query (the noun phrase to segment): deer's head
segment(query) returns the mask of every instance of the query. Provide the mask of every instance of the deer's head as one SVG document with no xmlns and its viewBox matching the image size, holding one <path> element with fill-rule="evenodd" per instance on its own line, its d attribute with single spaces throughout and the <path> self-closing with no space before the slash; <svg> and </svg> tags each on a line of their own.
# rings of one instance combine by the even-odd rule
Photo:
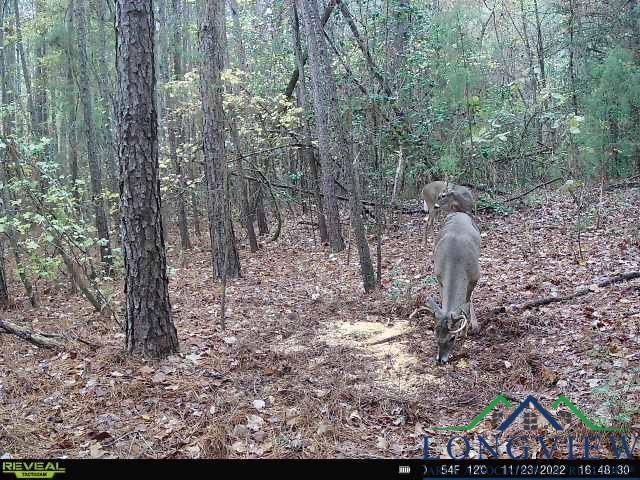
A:
<svg viewBox="0 0 640 480">
<path fill-rule="evenodd" d="M 460 306 L 453 311 L 449 312 L 445 312 L 433 299 L 429 299 L 427 305 L 434 315 L 436 322 L 435 330 L 437 345 L 437 353 L 436 360 L 438 364 L 444 364 L 448 362 L 449 352 L 456 338 L 466 327 L 468 323 L 470 303 L 466 303 Z"/>
</svg>

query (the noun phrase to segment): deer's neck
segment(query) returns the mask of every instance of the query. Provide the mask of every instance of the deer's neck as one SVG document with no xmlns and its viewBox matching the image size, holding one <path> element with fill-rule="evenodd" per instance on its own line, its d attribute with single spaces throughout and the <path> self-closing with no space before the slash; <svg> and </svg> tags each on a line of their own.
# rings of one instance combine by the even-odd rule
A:
<svg viewBox="0 0 640 480">
<path fill-rule="evenodd" d="M 449 313 L 465 303 L 468 282 L 467 282 L 465 272 L 460 269 L 449 268 L 445 273 L 442 286 L 442 307 L 445 312 Z"/>
</svg>

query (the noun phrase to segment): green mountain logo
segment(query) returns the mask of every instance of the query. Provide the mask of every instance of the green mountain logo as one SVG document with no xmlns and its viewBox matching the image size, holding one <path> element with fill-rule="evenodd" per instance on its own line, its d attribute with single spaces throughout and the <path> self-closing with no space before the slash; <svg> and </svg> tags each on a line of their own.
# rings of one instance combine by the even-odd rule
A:
<svg viewBox="0 0 640 480">
<path fill-rule="evenodd" d="M 549 411 L 543 407 L 537 399 L 531 395 L 525 398 L 505 420 L 496 428 L 504 432 L 516 419 L 521 414 L 528 408 L 537 410 L 554 429 L 558 431 L 563 430 L 563 427 Z M 501 404 L 508 409 L 512 408 L 512 403 L 500 393 L 480 412 L 466 425 L 461 426 L 441 427 L 434 428 L 435 430 L 446 431 L 470 431 L 487 417 L 492 410 L 497 406 Z M 562 404 L 572 412 L 575 416 L 579 418 L 586 427 L 592 431 L 607 432 L 623 431 L 625 428 L 619 428 L 607 427 L 593 422 L 577 407 L 564 395 L 560 395 L 551 405 L 551 409 L 556 409 Z"/>
</svg>

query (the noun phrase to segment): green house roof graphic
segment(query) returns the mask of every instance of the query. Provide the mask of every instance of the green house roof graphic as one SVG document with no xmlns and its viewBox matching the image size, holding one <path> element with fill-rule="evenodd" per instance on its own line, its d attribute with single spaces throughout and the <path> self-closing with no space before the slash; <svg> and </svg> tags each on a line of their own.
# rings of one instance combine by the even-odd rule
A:
<svg viewBox="0 0 640 480">
<path fill-rule="evenodd" d="M 534 396 L 528 395 L 502 423 L 496 429 L 504 431 L 528 408 L 537 410 L 548 423 L 552 427 L 557 431 L 563 430 L 562 426 L 550 412 L 543 407 Z M 470 431 L 480 423 L 497 405 L 502 405 L 508 409 L 512 408 L 512 403 L 500 393 L 475 417 L 466 425 L 449 427 L 436 427 L 435 430 L 448 431 Z M 564 395 L 560 395 L 551 405 L 550 408 L 556 410 L 559 406 L 563 405 L 582 421 L 587 428 L 593 431 L 609 432 L 625 430 L 622 428 L 615 428 L 603 426 L 593 422 L 577 407 Z"/>
</svg>

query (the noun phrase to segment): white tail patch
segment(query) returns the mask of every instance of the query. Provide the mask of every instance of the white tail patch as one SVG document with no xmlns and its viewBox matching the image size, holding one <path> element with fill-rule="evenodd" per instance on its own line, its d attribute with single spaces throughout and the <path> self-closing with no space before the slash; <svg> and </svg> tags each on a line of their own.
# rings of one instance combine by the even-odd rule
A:
<svg viewBox="0 0 640 480">
<path fill-rule="evenodd" d="M 428 207 L 426 200 L 423 200 L 423 211 L 426 213 L 428 213 L 429 210 Z"/>
</svg>

